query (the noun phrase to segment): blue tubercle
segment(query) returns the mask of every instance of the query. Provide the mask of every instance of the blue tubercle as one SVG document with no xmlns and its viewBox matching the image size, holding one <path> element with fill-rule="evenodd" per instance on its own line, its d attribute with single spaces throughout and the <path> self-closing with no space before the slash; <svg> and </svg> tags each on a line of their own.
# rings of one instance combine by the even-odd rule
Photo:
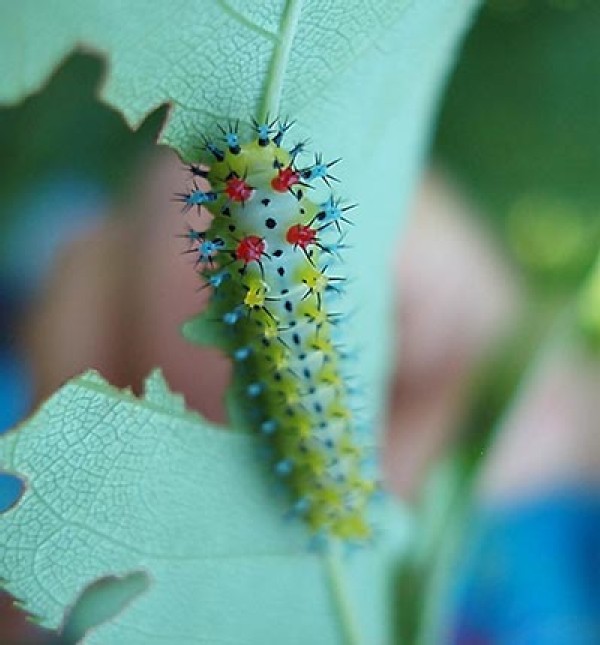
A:
<svg viewBox="0 0 600 645">
<path fill-rule="evenodd" d="M 275 464 L 275 471 L 277 475 L 284 477 L 290 474 L 293 470 L 293 463 L 290 459 L 285 459 L 280 461 Z"/>
<path fill-rule="evenodd" d="M 211 263 L 213 258 L 219 251 L 223 246 L 222 240 L 203 240 L 196 249 L 198 256 L 197 262 L 200 264 L 206 262 Z"/>
<path fill-rule="evenodd" d="M 264 384 L 256 382 L 247 386 L 246 391 L 249 397 L 255 398 L 261 395 L 264 390 Z"/>
<path fill-rule="evenodd" d="M 242 347 L 234 351 L 233 356 L 234 360 L 241 362 L 246 360 L 250 356 L 251 352 L 251 347 Z"/>
<path fill-rule="evenodd" d="M 263 434 L 270 435 L 274 433 L 275 432 L 277 428 L 277 424 L 275 420 L 268 420 L 266 421 L 265 421 L 261 424 L 260 429 Z"/>
</svg>

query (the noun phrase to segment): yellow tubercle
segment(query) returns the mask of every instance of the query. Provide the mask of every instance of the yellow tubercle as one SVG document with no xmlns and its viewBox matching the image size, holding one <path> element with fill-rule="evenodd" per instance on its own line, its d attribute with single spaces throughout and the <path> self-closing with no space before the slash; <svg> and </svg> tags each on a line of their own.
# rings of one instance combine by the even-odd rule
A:
<svg viewBox="0 0 600 645">
<path fill-rule="evenodd" d="M 253 281 L 247 288 L 248 290 L 244 299 L 244 304 L 250 307 L 263 307 L 265 303 L 268 287 L 263 281 Z"/>
</svg>

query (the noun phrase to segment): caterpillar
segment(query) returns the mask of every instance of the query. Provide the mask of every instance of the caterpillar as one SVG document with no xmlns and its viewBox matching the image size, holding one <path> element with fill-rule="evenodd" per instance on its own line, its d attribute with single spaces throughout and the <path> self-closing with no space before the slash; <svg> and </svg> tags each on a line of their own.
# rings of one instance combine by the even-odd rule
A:
<svg viewBox="0 0 600 645">
<path fill-rule="evenodd" d="M 243 141 L 239 121 L 219 128 L 221 136 L 214 140 L 203 138 L 202 147 L 208 162 L 189 165 L 192 183 L 188 191 L 175 194 L 184 211 L 204 207 L 213 215 L 211 225 L 204 231 L 189 227 L 185 236 L 190 242 L 198 271 L 213 293 L 209 312 L 222 337 L 222 344 L 234 363 L 237 400 L 253 429 L 268 440 L 274 474 L 285 481 L 293 499 L 290 513 L 303 518 L 315 535 L 358 541 L 369 539 L 372 531 L 367 516 L 367 504 L 377 489 L 376 479 L 363 472 L 367 449 L 359 443 L 359 422 L 349 405 L 350 389 L 343 367 L 349 356 L 337 333 L 346 316 L 335 309 L 348 279 L 339 271 L 353 204 L 343 204 L 331 188 L 339 181 L 331 172 L 340 159 L 325 162 L 319 153 L 305 166 L 299 160 L 307 155 L 305 141 L 286 148 L 282 141 L 294 123 L 280 119 L 260 123 L 252 119 L 252 136 Z M 325 198 L 311 198 L 326 190 Z"/>
</svg>

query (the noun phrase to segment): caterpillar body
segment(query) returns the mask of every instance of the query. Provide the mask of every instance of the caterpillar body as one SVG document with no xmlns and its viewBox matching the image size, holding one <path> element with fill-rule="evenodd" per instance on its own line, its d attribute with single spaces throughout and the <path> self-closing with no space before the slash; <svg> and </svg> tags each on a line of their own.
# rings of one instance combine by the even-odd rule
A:
<svg viewBox="0 0 600 645">
<path fill-rule="evenodd" d="M 203 206 L 214 216 L 207 231 L 189 229 L 187 235 L 207 286 L 212 287 L 211 318 L 220 329 L 222 344 L 234 361 L 236 389 L 249 424 L 269 442 L 275 474 L 285 481 L 293 497 L 291 513 L 303 517 L 314 534 L 362 542 L 372 534 L 366 513 L 369 500 L 377 489 L 376 481 L 364 473 L 366 450 L 358 441 L 358 423 L 349 405 L 349 386 L 342 367 L 347 354 L 335 334 L 344 317 L 334 306 L 345 287 L 346 278 L 340 270 L 345 230 L 352 205 L 343 205 L 330 188 L 337 180 L 330 172 L 339 159 L 325 164 L 319 154 L 305 167 L 298 160 L 306 154 L 302 142 L 286 149 L 282 141 L 291 124 L 278 119 L 270 123 L 254 123 L 254 135 L 243 143 L 238 122 L 227 129 L 220 126 L 222 140 L 204 142 L 204 149 L 210 156 L 210 164 L 189 166 L 195 182 L 191 190 L 177 195 L 185 211 Z M 327 195 L 314 199 L 318 182 Z M 196 178 L 209 181 L 209 186 L 198 184 Z"/>
</svg>

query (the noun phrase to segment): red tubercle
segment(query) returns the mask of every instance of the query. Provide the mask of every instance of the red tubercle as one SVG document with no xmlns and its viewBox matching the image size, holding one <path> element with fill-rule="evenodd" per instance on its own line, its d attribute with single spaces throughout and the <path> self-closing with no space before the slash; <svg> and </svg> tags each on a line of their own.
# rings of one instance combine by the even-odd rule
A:
<svg viewBox="0 0 600 645">
<path fill-rule="evenodd" d="M 309 226 L 308 225 L 296 224 L 289 228 L 286 234 L 286 239 L 288 243 L 301 247 L 302 249 L 306 249 L 308 246 L 317 242 L 317 231 Z"/>
<path fill-rule="evenodd" d="M 263 238 L 254 235 L 250 235 L 243 238 L 238 244 L 235 251 L 236 259 L 242 260 L 246 264 L 247 264 L 253 261 L 259 261 L 264 254 L 266 249 L 266 243 Z"/>
<path fill-rule="evenodd" d="M 239 202 L 243 202 L 247 201 L 252 197 L 254 190 L 245 180 L 235 175 L 233 175 L 226 180 L 225 192 L 232 201 Z"/>
<path fill-rule="evenodd" d="M 278 175 L 271 180 L 271 185 L 274 190 L 278 192 L 285 192 L 291 188 L 291 187 L 299 182 L 301 176 L 290 166 L 278 169 Z"/>
</svg>

